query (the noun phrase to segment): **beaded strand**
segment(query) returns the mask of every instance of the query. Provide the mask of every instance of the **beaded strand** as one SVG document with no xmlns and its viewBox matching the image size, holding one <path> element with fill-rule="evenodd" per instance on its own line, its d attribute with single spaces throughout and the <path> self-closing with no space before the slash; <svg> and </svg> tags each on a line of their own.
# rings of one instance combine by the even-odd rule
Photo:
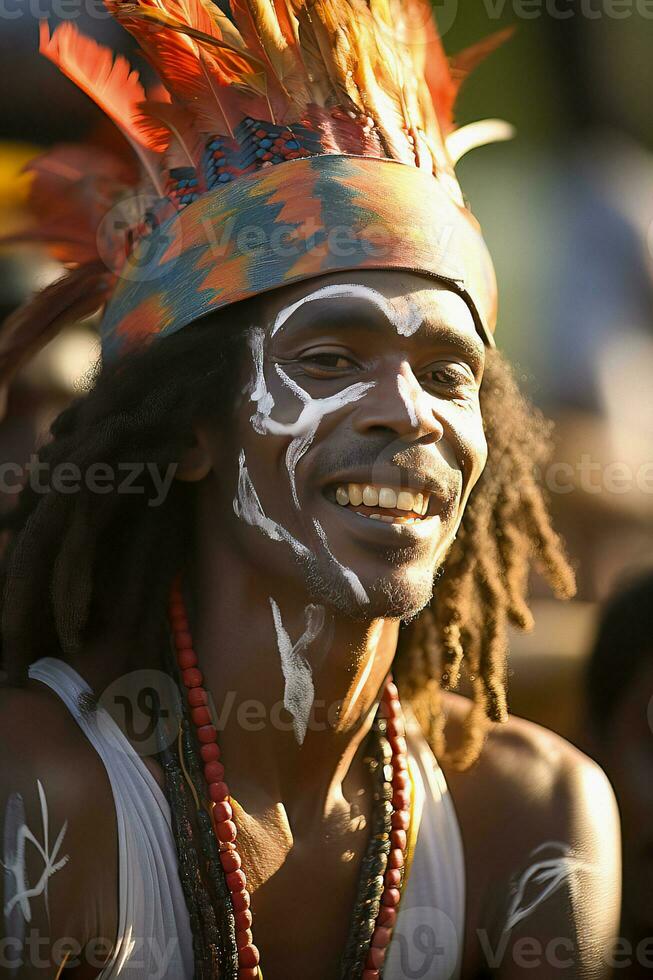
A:
<svg viewBox="0 0 653 980">
<path fill-rule="evenodd" d="M 375 751 L 365 759 L 375 780 L 374 798 L 377 805 L 361 875 L 365 885 L 354 910 L 349 938 L 342 962 L 342 977 L 348 980 L 380 980 L 386 954 L 396 922 L 403 881 L 408 828 L 410 823 L 410 783 L 404 725 L 397 688 L 390 676 L 386 682 L 372 732 L 375 737 Z M 190 718 L 199 745 L 211 822 L 219 850 L 219 857 L 232 906 L 235 925 L 239 980 L 256 980 L 259 976 L 260 953 L 253 941 L 250 895 L 237 844 L 237 831 L 217 738 L 217 730 L 212 722 L 208 694 L 193 645 L 189 622 L 178 578 L 172 586 L 168 610 L 179 674 L 185 690 Z"/>
</svg>

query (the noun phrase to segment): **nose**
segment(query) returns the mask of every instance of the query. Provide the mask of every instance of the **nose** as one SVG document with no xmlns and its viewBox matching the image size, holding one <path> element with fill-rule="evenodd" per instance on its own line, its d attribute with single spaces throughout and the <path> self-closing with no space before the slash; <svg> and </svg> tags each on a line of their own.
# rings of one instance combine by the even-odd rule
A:
<svg viewBox="0 0 653 980">
<path fill-rule="evenodd" d="M 383 431 L 395 437 L 415 439 L 431 442 L 438 442 L 445 432 L 437 411 L 437 402 L 422 387 L 409 364 L 403 363 L 400 367 L 384 374 L 361 401 L 355 424 L 357 431 L 364 433 Z"/>
</svg>

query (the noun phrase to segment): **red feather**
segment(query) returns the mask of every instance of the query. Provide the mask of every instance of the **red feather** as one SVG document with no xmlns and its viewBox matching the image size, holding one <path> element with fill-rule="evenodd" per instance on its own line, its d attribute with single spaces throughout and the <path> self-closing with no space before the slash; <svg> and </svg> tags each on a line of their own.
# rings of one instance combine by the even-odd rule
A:
<svg viewBox="0 0 653 980">
<path fill-rule="evenodd" d="M 490 35 L 478 42 L 468 47 L 451 58 L 450 62 L 451 70 L 456 89 L 456 94 L 465 80 L 478 66 L 482 61 L 511 38 L 515 32 L 515 26 L 509 26 Z"/>
<path fill-rule="evenodd" d="M 149 101 L 142 103 L 139 107 L 143 113 L 140 124 L 146 134 L 151 126 L 155 132 L 163 125 L 168 131 L 168 146 L 162 148 L 166 151 L 165 165 L 169 170 L 179 166 L 193 166 L 200 172 L 200 166 L 204 143 L 194 124 L 194 120 L 184 107 L 168 103 L 158 103 Z M 199 191 L 206 189 L 200 186 Z"/>
<path fill-rule="evenodd" d="M 133 70 L 125 58 L 100 45 L 91 38 L 83 36 L 71 22 L 62 22 L 50 37 L 47 21 L 40 21 L 40 53 L 50 60 L 97 104 L 119 127 L 129 137 L 147 149 L 148 145 L 133 122 L 136 106 L 147 98 L 137 71 Z"/>
</svg>

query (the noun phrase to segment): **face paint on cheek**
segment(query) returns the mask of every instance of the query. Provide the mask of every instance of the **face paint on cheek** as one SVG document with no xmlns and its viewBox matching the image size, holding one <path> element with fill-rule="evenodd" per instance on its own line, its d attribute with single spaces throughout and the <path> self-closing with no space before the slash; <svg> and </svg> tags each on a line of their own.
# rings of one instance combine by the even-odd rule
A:
<svg viewBox="0 0 653 980">
<path fill-rule="evenodd" d="M 285 541 L 299 557 L 306 559 L 310 557 L 310 551 L 292 536 L 287 530 L 265 515 L 256 490 L 249 475 L 246 463 L 245 452 L 241 450 L 239 458 L 239 473 L 237 495 L 233 502 L 234 511 L 237 517 L 249 525 L 257 528 L 273 541 Z"/>
<path fill-rule="evenodd" d="M 400 374 L 397 378 L 398 390 L 404 404 L 411 423 L 414 427 L 418 426 L 419 422 L 413 401 L 411 395 L 410 386 L 405 377 Z"/>
<path fill-rule="evenodd" d="M 296 487 L 296 466 L 312 443 L 323 418 L 360 399 L 376 383 L 372 382 L 358 382 L 331 396 L 316 400 L 285 373 L 279 365 L 274 365 L 281 381 L 304 404 L 295 423 L 282 423 L 271 418 L 270 414 L 274 405 L 274 398 L 267 389 L 263 368 L 263 355 L 264 333 L 257 327 L 250 333 L 255 370 L 255 378 L 251 390 L 251 399 L 257 403 L 258 411 L 250 419 L 256 433 L 290 437 L 291 441 L 286 452 L 286 462 L 295 506 L 299 509 L 300 505 Z"/>
<path fill-rule="evenodd" d="M 361 606 L 369 604 L 369 598 L 359 578 L 352 570 L 345 567 L 338 561 L 330 550 L 325 532 L 318 520 L 314 519 L 313 524 L 321 540 L 327 554 L 349 586 L 355 598 Z"/>
<path fill-rule="evenodd" d="M 284 681 L 284 707 L 293 717 L 293 728 L 297 742 L 301 746 L 304 741 L 315 696 L 315 692 L 311 666 L 306 657 L 306 652 L 317 639 L 322 631 L 325 621 L 325 610 L 323 606 L 310 605 L 305 608 L 306 630 L 294 645 L 283 623 L 279 607 L 273 598 L 269 597 L 274 622 Z"/>
<path fill-rule="evenodd" d="M 372 382 L 361 382 L 347 387 L 343 391 L 323 399 L 314 399 L 291 379 L 277 364 L 276 366 L 277 373 L 285 385 L 291 389 L 304 404 L 298 419 L 294 424 L 283 427 L 269 419 L 268 426 L 273 425 L 276 429 L 276 434 L 286 434 L 297 433 L 291 441 L 286 454 L 286 461 L 294 503 L 299 510 L 300 505 L 296 487 L 296 466 L 312 443 L 322 420 L 327 415 L 338 411 L 343 407 L 360 399 L 376 383 Z M 274 432 L 274 428 L 268 430 Z"/>
</svg>

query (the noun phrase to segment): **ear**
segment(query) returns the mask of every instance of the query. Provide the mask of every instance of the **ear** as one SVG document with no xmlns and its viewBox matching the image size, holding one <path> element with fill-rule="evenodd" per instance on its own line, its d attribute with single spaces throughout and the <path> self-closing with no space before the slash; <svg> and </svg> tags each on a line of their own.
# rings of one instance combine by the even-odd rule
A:
<svg viewBox="0 0 653 980">
<path fill-rule="evenodd" d="M 212 468 L 212 459 L 206 435 L 201 428 L 197 427 L 194 431 L 194 438 L 192 443 L 183 454 L 176 471 L 175 478 L 185 482 L 198 482 L 204 479 L 210 472 Z"/>
</svg>

